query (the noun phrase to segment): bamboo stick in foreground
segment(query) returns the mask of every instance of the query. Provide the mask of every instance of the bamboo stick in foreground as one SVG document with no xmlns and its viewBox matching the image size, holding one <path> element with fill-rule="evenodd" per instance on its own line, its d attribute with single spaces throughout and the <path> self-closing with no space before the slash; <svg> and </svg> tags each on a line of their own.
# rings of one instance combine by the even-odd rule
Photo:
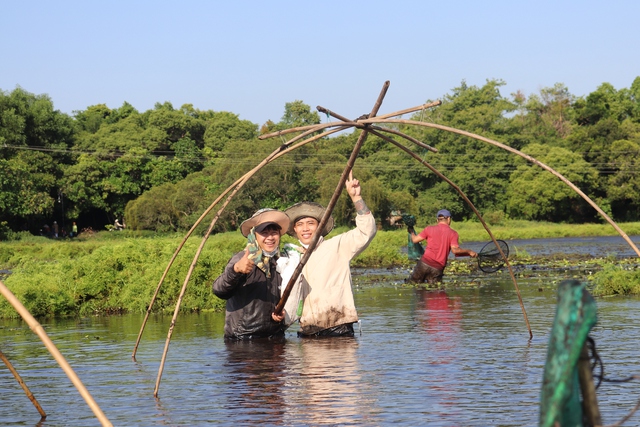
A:
<svg viewBox="0 0 640 427">
<path fill-rule="evenodd" d="M 6 286 L 1 280 L 0 283 L 0 292 L 16 310 L 27 323 L 32 331 L 37 334 L 43 343 L 74 385 L 100 422 L 102 426 L 112 427 L 111 423 L 104 414 L 66 360 L 45 332 L 44 329 L 24 306 Z"/>
</svg>

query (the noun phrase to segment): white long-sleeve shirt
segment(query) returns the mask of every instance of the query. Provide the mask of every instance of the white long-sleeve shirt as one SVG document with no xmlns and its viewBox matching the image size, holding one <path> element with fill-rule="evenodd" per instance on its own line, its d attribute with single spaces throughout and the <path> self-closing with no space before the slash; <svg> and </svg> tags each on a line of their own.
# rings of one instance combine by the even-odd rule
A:
<svg viewBox="0 0 640 427">
<path fill-rule="evenodd" d="M 322 241 L 315 249 L 302 270 L 303 279 L 308 283 L 310 290 L 304 301 L 303 310 L 300 320 L 302 334 L 312 334 L 328 328 L 344 324 L 358 322 L 358 317 L 353 297 L 350 267 L 350 261 L 364 250 L 375 236 L 377 229 L 374 217 L 372 213 L 356 216 L 356 228 L 327 240 Z"/>
</svg>

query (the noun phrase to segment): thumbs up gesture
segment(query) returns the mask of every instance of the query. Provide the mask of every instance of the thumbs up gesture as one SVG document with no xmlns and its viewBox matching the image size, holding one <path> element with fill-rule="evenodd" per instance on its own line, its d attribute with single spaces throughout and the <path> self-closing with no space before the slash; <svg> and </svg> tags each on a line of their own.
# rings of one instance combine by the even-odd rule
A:
<svg viewBox="0 0 640 427">
<path fill-rule="evenodd" d="M 240 260 L 235 263 L 233 268 L 236 273 L 240 273 L 247 274 L 251 272 L 255 266 L 255 262 L 249 258 L 249 250 L 247 247 L 243 256 Z"/>
</svg>

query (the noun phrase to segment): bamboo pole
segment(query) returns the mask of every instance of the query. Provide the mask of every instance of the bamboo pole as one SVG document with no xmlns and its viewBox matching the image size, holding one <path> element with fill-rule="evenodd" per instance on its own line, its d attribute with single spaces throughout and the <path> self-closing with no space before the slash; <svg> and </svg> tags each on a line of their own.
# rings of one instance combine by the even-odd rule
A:
<svg viewBox="0 0 640 427">
<path fill-rule="evenodd" d="M 280 300 L 274 310 L 275 315 L 281 313 L 296 281 L 308 259 L 311 255 L 316 246 L 321 234 L 321 230 L 323 230 L 342 191 L 342 189 L 354 165 L 361 148 L 367 138 L 368 130 L 364 129 L 360 135 L 356 143 L 331 199 L 325 210 L 312 239 L 305 253 L 293 273 L 288 283 L 283 292 Z M 378 111 L 389 87 L 390 82 L 386 81 L 383 86 L 377 100 L 372 109 L 369 117 L 374 117 Z"/>
<path fill-rule="evenodd" d="M 638 248 L 623 230 L 594 202 L 582 191 L 564 176 L 547 165 L 526 154 L 504 144 L 476 134 L 437 124 L 400 119 L 389 119 L 383 120 L 371 118 L 358 122 L 363 124 L 367 123 L 371 124 L 376 123 L 398 123 L 415 125 L 434 128 L 462 135 L 485 142 L 520 156 L 532 163 L 537 165 L 551 173 L 557 177 L 571 188 L 593 207 L 606 221 L 610 223 L 614 228 L 630 246 L 640 258 L 640 251 Z"/>
<path fill-rule="evenodd" d="M 15 369 L 6 356 L 0 350 L 0 359 L 4 362 L 7 367 L 19 384 L 29 399 L 34 405 L 41 416 L 41 420 L 45 419 L 47 415 L 40 405 L 38 401 L 24 382 L 19 374 Z"/>
<path fill-rule="evenodd" d="M 394 130 L 395 129 L 384 128 L 376 126 L 372 126 L 371 129 L 378 131 L 394 134 L 408 140 L 418 146 L 434 153 L 438 153 L 438 149 L 434 148 L 400 131 Z"/>
<path fill-rule="evenodd" d="M 438 150 L 414 138 L 399 131 L 393 129 L 383 128 L 376 126 L 370 126 L 369 129 L 378 131 L 382 131 L 391 133 L 402 137 L 415 144 L 437 154 Z M 336 113 L 321 106 L 317 106 L 318 111 L 322 112 L 344 122 L 350 122 L 350 120 Z M 355 127 L 363 129 L 368 125 L 361 125 L 357 124 Z"/>
<path fill-rule="evenodd" d="M 63 370 L 79 392 L 100 422 L 104 426 L 113 426 L 107 418 L 92 397 L 66 360 L 45 332 L 43 328 L 31 314 L 4 284 L 1 280 L 0 282 L 0 293 L 5 297 L 28 324 L 31 330 L 36 333 L 54 358 Z"/>
<path fill-rule="evenodd" d="M 351 121 L 343 123 L 333 122 L 325 123 L 314 125 L 307 125 L 278 131 L 258 136 L 258 140 L 263 140 L 285 135 L 292 133 L 298 132 L 302 132 L 302 134 L 297 136 L 288 142 L 289 143 L 295 139 L 306 136 L 310 134 L 324 129 L 333 127 L 342 126 L 346 127 L 346 128 L 355 126 L 359 124 L 354 121 Z"/>
</svg>

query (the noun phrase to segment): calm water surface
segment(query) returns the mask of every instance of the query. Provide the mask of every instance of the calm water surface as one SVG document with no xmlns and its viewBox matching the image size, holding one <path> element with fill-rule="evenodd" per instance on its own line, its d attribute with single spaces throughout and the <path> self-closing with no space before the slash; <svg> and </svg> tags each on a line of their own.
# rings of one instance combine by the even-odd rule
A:
<svg viewBox="0 0 640 427">
<path fill-rule="evenodd" d="M 328 425 L 359 426 L 397 425 L 406 426 L 537 426 L 539 397 L 549 332 L 555 312 L 556 296 L 554 283 L 562 278 L 554 277 L 518 282 L 534 337 L 530 342 L 519 301 L 508 276 L 496 274 L 476 277 L 467 285 L 442 292 L 407 287 L 398 279 L 388 279 L 386 275 L 404 276 L 407 271 L 355 271 L 355 297 L 361 320 L 361 334 L 349 339 L 300 340 L 291 329 L 283 343 L 249 343 L 227 344 L 222 341 L 224 314 L 182 314 L 177 320 L 157 399 L 152 396 L 171 316 L 150 317 L 136 359 L 130 357 L 143 318 L 139 315 L 85 318 L 71 321 L 43 322 L 43 326 L 114 426 L 278 425 L 285 426 Z M 98 420 L 34 333 L 22 321 L 0 321 L 0 346 L 49 416 L 39 424 L 39 415 L 6 367 L 0 364 L 0 426 L 98 426 Z M 639 326 L 640 298 L 610 298 L 597 300 L 599 320 L 592 333 L 605 366 L 605 377 L 619 378 L 640 374 Z M 597 393 L 605 424 L 619 421 L 635 404 L 640 396 L 638 383 L 621 384 L 603 383 Z M 638 413 L 626 425 L 640 425 Z"/>
</svg>

